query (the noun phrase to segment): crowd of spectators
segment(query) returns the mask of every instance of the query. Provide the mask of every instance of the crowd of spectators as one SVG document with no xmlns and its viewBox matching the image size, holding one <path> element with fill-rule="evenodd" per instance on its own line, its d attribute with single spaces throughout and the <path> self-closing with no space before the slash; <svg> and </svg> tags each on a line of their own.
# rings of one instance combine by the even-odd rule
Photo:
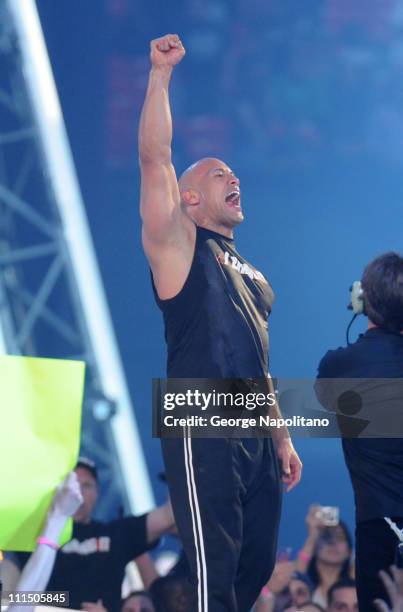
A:
<svg viewBox="0 0 403 612">
<path fill-rule="evenodd" d="M 279 560 L 266 590 L 261 593 L 261 600 L 258 604 L 256 612 L 279 612 L 285 610 L 293 611 L 308 602 L 317 609 L 322 610 L 344 609 L 348 612 L 358 610 L 354 578 L 353 548 L 351 536 L 347 526 L 341 521 L 336 525 L 332 526 L 325 525 L 321 517 L 320 506 L 312 505 L 306 517 L 307 537 L 295 560 Z M 332 608 L 330 602 L 344 599 L 347 607 L 343 608 Z"/>
<path fill-rule="evenodd" d="M 191 588 L 187 576 L 187 565 L 183 555 L 165 576 L 161 576 L 144 563 L 143 555 L 138 558 L 144 589 L 131 591 L 122 598 L 122 583 L 125 563 L 130 560 L 129 548 L 135 557 L 164 533 L 176 531 L 166 505 L 142 517 L 129 517 L 113 524 L 119 531 L 110 549 L 107 544 L 109 529 L 91 518 L 96 498 L 97 476 L 95 465 L 87 459 L 80 459 L 75 471 L 70 474 L 57 494 L 49 512 L 42 536 L 38 540 L 38 547 L 16 574 L 9 571 L 20 557 L 7 554 L 0 575 L 5 590 L 57 590 L 70 591 L 70 608 L 98 612 L 190 612 Z M 311 505 L 305 519 L 307 529 L 306 538 L 295 558 L 290 558 L 290 551 L 280 553 L 272 576 L 255 605 L 253 612 L 358 612 L 358 607 L 354 576 L 353 541 L 348 528 L 342 520 L 333 525 L 327 524 L 319 505 Z M 385 586 L 385 601 L 376 602 L 376 609 L 382 612 L 403 612 L 403 571 L 393 566 L 382 571 L 382 580 Z M 58 554 L 56 543 L 66 520 L 71 514 L 74 519 L 73 539 Z M 96 550 L 88 550 L 97 538 L 83 539 L 79 526 L 89 525 L 93 534 L 95 525 L 103 535 L 96 542 Z M 9 611 L 18 612 L 17 606 L 11 606 Z M 79 555 L 80 541 L 83 554 Z M 150 537 L 146 539 L 147 529 Z"/>
</svg>

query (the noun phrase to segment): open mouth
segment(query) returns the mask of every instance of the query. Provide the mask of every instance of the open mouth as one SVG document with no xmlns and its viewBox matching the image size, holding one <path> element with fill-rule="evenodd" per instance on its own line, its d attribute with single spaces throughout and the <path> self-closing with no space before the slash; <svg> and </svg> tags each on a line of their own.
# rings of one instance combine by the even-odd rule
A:
<svg viewBox="0 0 403 612">
<path fill-rule="evenodd" d="M 226 203 L 230 206 L 235 208 L 238 207 L 240 208 L 240 192 L 236 190 L 234 190 L 227 195 L 225 199 Z"/>
</svg>

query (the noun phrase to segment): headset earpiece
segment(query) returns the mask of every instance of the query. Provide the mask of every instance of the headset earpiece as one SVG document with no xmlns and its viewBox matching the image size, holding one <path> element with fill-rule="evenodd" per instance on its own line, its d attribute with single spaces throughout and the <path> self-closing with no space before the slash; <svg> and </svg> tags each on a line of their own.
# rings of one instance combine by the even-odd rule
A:
<svg viewBox="0 0 403 612">
<path fill-rule="evenodd" d="M 350 291 L 351 301 L 348 307 L 351 310 L 357 315 L 364 313 L 364 306 L 363 291 L 361 281 L 354 281 L 351 287 L 350 286 Z"/>
</svg>

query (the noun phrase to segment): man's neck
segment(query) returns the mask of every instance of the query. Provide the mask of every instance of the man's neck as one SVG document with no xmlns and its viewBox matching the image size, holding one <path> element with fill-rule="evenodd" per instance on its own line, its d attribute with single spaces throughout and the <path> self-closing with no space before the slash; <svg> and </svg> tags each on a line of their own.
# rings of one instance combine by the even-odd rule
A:
<svg viewBox="0 0 403 612">
<path fill-rule="evenodd" d="M 198 223 L 197 225 L 202 228 L 209 230 L 224 236 L 230 239 L 233 239 L 233 228 L 230 228 L 226 226 L 220 225 L 215 224 L 208 221 L 203 221 L 202 223 Z"/>
<path fill-rule="evenodd" d="M 372 329 L 379 328 L 379 326 L 375 324 L 370 320 L 368 318 L 368 330 Z M 403 334 L 403 330 L 399 332 L 402 336 Z"/>
</svg>

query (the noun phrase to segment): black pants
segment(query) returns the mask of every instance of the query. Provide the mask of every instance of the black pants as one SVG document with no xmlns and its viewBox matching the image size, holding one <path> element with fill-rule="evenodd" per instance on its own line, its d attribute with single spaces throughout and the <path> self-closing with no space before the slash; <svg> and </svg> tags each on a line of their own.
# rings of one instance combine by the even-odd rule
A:
<svg viewBox="0 0 403 612">
<path fill-rule="evenodd" d="M 187 438 L 183 439 L 162 439 L 162 445 L 168 483 L 177 526 L 190 567 L 195 599 L 192 612 L 248 612 L 257 598 L 261 589 L 270 577 L 274 566 L 281 506 L 281 484 L 278 464 L 271 439 L 214 439 Z"/>
<path fill-rule="evenodd" d="M 382 518 L 358 523 L 356 529 L 356 577 L 359 608 L 360 612 L 370 612 L 374 610 L 373 599 L 380 598 L 388 602 L 388 598 L 382 582 L 378 575 L 379 569 L 388 570 L 390 566 L 394 562 L 396 549 L 399 542 L 397 537 L 392 531 L 386 522 Z M 403 518 L 392 518 L 400 529 L 403 525 Z"/>
</svg>

